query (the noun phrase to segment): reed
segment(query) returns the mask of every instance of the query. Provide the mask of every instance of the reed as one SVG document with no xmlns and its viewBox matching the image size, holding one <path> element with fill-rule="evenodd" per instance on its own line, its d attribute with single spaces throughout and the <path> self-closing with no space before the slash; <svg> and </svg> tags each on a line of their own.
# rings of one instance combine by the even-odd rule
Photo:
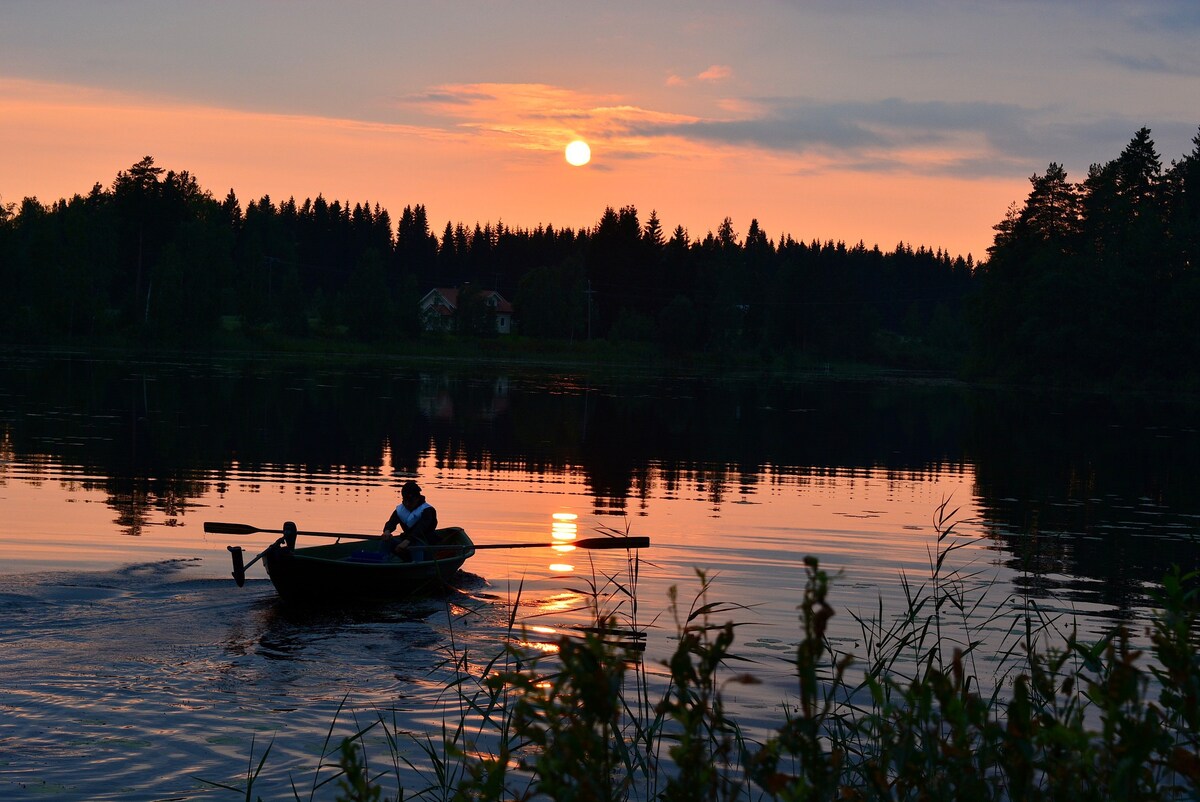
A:
<svg viewBox="0 0 1200 802">
<path fill-rule="evenodd" d="M 646 628 L 637 618 L 635 552 L 621 575 L 592 574 L 581 589 L 593 621 L 579 633 L 560 637 L 554 654 L 531 654 L 523 648 L 513 609 L 510 645 L 478 672 L 459 662 L 458 719 L 420 743 L 427 785 L 407 790 L 408 798 L 455 800 L 857 800 L 1177 800 L 1200 796 L 1200 584 L 1197 574 L 1174 570 L 1163 579 L 1143 649 L 1123 624 L 1090 643 L 1030 599 L 998 593 L 984 572 L 949 559 L 971 543 L 954 532 L 954 513 L 945 503 L 937 510 L 928 574 L 918 582 L 904 576 L 905 608 L 894 614 L 880 606 L 869 617 L 851 612 L 862 654 L 839 649 L 830 636 L 832 579 L 813 556 L 805 559 L 806 585 L 799 603 L 794 692 L 776 729 L 760 742 L 748 739 L 723 701 L 730 684 L 754 682 L 734 648 L 741 606 L 712 600 L 713 582 L 698 572 L 699 592 L 686 604 L 673 588 L 670 606 L 677 641 L 664 675 L 648 673 L 639 641 Z M 385 775 L 367 769 L 362 729 L 326 754 L 337 756 L 338 800 L 379 800 Z M 414 768 L 394 725 L 386 727 L 393 765 Z M 388 777 L 397 799 L 407 798 L 396 770 Z"/>
</svg>

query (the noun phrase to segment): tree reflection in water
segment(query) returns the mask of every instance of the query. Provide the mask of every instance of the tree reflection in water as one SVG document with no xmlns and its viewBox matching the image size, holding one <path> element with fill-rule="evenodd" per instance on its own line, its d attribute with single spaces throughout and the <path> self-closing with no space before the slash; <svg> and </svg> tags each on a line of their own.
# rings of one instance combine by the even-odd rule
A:
<svg viewBox="0 0 1200 802">
<path fill-rule="evenodd" d="M 1191 407 L 1083 396 L 1050 398 L 970 389 L 947 382 L 842 383 L 761 378 L 606 376 L 465 364 L 432 371 L 427 365 L 329 362 L 306 366 L 267 360 L 141 362 L 76 358 L 8 359 L 0 368 L 4 465 L 23 465 L 20 481 L 77 482 L 83 490 L 102 487 L 120 532 L 142 538 L 149 527 L 179 524 L 191 506 L 223 499 L 230 488 L 264 493 L 276 479 L 315 499 L 390 484 L 428 469 L 456 472 L 482 488 L 528 493 L 547 480 L 581 482 L 593 516 L 645 517 L 654 499 L 691 499 L 705 502 L 716 527 L 724 532 L 745 515 L 740 505 L 830 480 L 852 485 L 880 473 L 901 484 L 943 475 L 971 477 L 984 532 L 1030 594 L 1064 590 L 1127 612 L 1170 562 L 1195 567 L 1200 455 Z"/>
</svg>

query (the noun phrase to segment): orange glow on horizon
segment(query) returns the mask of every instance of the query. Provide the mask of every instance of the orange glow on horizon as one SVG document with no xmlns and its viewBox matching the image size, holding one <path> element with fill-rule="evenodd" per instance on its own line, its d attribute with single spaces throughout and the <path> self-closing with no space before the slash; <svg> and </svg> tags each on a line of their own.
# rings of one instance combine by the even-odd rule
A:
<svg viewBox="0 0 1200 802">
<path fill-rule="evenodd" d="M 678 134 L 634 135 L 640 126 L 670 126 L 680 132 L 697 119 L 633 106 L 616 97 L 590 95 L 542 84 L 477 84 L 434 87 L 427 98 L 410 99 L 406 104 L 442 115 L 443 123 L 418 125 L 383 120 L 345 119 L 218 108 L 68 85 L 0 78 L 0 203 L 15 203 L 30 195 L 46 203 L 88 192 L 95 181 L 108 186 L 117 173 L 149 154 L 166 170 L 188 170 L 205 189 L 222 198 L 231 188 L 243 204 L 268 194 L 277 202 L 289 197 L 379 203 L 396 217 L 405 205 L 424 204 L 435 229 L 446 221 L 497 222 L 528 229 L 543 224 L 580 229 L 596 225 L 606 206 L 634 205 L 644 218 L 656 210 L 667 231 L 681 224 L 693 238 L 701 238 L 729 216 L 742 236 L 754 217 L 771 239 L 862 241 L 889 250 L 899 241 L 982 257 L 1009 203 L 1027 195 L 1026 179 L 973 179 L 942 176 L 962 155 L 978 156 L 983 142 L 960 141 L 947 148 L 876 154 L 895 167 L 888 173 L 849 170 L 835 154 L 793 153 L 710 143 Z M 575 129 L 605 146 L 605 164 L 588 170 L 561 170 L 562 143 Z"/>
</svg>

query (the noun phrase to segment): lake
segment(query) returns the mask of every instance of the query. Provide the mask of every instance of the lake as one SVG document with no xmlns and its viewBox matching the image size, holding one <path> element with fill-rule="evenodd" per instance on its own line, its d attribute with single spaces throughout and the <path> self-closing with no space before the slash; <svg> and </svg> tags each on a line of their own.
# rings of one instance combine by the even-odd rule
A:
<svg viewBox="0 0 1200 802">
<path fill-rule="evenodd" d="M 8 355 L 0 364 L 0 768 L 0 796 L 6 799 L 209 799 L 234 795 L 200 780 L 236 786 L 270 745 L 256 792 L 269 798 L 311 791 L 323 745 L 380 718 L 420 739 L 458 718 L 459 697 L 448 689 L 462 671 L 479 671 L 512 637 L 535 649 L 587 620 L 588 589 L 628 570 L 627 552 L 528 548 L 479 551 L 445 597 L 325 610 L 298 610 L 279 602 L 259 563 L 241 589 L 231 580 L 230 544 L 257 555 L 272 536 L 207 536 L 204 521 L 237 522 L 274 530 L 290 519 L 304 530 L 378 534 L 407 479 L 418 479 L 444 525 L 462 525 L 478 543 L 549 543 L 571 526 L 579 538 L 624 532 L 652 539 L 638 558 L 636 625 L 646 631 L 644 666 L 653 678 L 676 644 L 668 589 L 688 604 L 699 589 L 698 570 L 712 580 L 708 599 L 737 605 L 737 651 L 761 685 L 731 686 L 729 704 L 752 737 L 770 733 L 795 687 L 792 665 L 806 554 L 835 574 L 833 640 L 853 652 L 862 636 L 852 614 L 894 616 L 904 609 L 904 583 L 928 582 L 943 504 L 959 548 L 946 565 L 990 609 L 1018 611 L 1028 604 L 1093 638 L 1121 620 L 1139 630 L 1153 606 L 1153 587 L 1172 563 L 1195 570 L 1200 549 L 1200 443 L 1195 406 L 1145 398 L 990 390 L 913 377 L 866 380 L 598 373 L 545 367 L 328 358 L 309 366 L 258 358 L 152 360 Z M 1003 628 L 989 627 L 984 635 L 1003 647 Z M 425 780 L 416 770 L 404 780 L 413 791 Z"/>
</svg>

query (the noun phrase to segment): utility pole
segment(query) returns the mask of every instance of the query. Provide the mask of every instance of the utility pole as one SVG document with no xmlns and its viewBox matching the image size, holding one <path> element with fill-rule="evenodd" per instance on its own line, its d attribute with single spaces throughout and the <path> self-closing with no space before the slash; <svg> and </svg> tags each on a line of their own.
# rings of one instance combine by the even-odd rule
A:
<svg viewBox="0 0 1200 802">
<path fill-rule="evenodd" d="M 592 298 L 593 292 L 590 279 L 587 280 L 587 288 L 585 291 L 587 306 L 587 339 L 590 343 L 591 337 L 591 321 L 592 317 L 591 313 L 592 305 Z"/>
</svg>

